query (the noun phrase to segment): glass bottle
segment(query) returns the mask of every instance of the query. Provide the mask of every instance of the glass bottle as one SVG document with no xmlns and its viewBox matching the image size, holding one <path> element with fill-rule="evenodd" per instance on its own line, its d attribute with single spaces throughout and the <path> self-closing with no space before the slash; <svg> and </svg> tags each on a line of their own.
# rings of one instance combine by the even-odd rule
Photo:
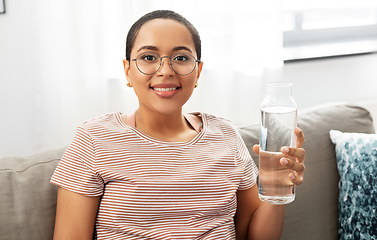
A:
<svg viewBox="0 0 377 240">
<path fill-rule="evenodd" d="M 297 125 L 297 106 L 292 96 L 292 83 L 280 82 L 266 83 L 266 95 L 260 106 L 261 113 L 260 122 L 260 133 L 259 176 L 259 196 L 261 200 L 273 204 L 287 204 L 295 200 L 295 185 L 293 185 L 289 177 L 289 173 L 294 173 L 279 162 L 283 155 L 281 149 L 283 146 L 296 147 L 296 136 L 294 132 Z"/>
</svg>

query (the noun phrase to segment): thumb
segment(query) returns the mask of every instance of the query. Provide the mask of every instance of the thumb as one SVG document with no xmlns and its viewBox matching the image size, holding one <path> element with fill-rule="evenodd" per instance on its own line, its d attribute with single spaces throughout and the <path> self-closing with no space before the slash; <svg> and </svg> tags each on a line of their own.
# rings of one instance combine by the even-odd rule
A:
<svg viewBox="0 0 377 240">
<path fill-rule="evenodd" d="M 258 154 L 259 154 L 260 149 L 259 145 L 254 145 L 253 147 L 253 151 Z"/>
</svg>

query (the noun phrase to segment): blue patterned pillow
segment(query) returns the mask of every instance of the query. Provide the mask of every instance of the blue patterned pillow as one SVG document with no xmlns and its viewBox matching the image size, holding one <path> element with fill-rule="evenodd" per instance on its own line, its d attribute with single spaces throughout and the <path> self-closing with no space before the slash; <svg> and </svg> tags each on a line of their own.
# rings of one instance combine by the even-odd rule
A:
<svg viewBox="0 0 377 240">
<path fill-rule="evenodd" d="M 340 175 L 339 190 L 339 236 L 341 240 L 352 239 L 377 239 L 377 147 L 377 134 L 345 133 L 331 129 L 330 134 L 331 141 L 336 145 L 336 153 L 338 170 Z"/>
</svg>

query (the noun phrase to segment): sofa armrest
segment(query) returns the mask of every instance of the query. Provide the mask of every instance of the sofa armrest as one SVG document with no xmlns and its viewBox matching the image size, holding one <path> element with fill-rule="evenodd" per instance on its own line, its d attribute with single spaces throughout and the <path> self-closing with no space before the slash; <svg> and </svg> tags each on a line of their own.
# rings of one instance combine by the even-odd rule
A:
<svg viewBox="0 0 377 240">
<path fill-rule="evenodd" d="M 8 157 L 0 159 L 0 181 L 1 185 L 0 190 L 0 239 L 13 240 L 20 239 L 51 240 L 53 235 L 56 207 L 57 187 L 49 183 L 49 181 L 57 165 L 66 148 L 47 152 L 27 157 Z"/>
</svg>

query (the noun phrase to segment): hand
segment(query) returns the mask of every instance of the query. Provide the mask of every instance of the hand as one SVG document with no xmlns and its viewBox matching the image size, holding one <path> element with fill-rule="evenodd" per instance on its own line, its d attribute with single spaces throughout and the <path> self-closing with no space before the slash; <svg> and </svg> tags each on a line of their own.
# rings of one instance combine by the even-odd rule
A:
<svg viewBox="0 0 377 240">
<path fill-rule="evenodd" d="M 280 164 L 288 168 L 293 170 L 293 173 L 289 173 L 289 177 L 294 185 L 298 185 L 302 184 L 305 167 L 304 163 L 306 154 L 304 149 L 302 148 L 305 138 L 304 134 L 302 130 L 296 127 L 295 132 L 295 133 L 297 137 L 296 148 L 287 147 L 283 147 L 281 151 L 283 155 L 283 156 L 280 160 Z M 253 147 L 253 151 L 258 154 L 259 154 L 259 149 L 260 151 L 259 145 L 254 145 Z"/>
</svg>

